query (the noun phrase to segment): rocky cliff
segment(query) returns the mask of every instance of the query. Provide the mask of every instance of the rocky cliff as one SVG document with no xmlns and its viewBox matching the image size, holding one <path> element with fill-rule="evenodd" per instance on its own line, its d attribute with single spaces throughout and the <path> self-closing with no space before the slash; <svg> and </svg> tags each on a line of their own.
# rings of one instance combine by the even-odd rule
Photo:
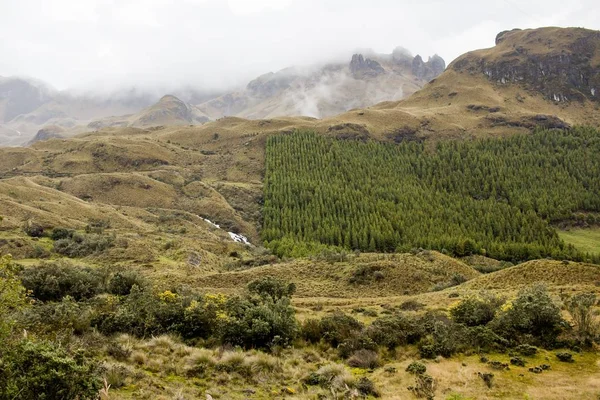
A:
<svg viewBox="0 0 600 400">
<path fill-rule="evenodd" d="M 500 32 L 496 38 L 496 46 L 493 52 L 486 50 L 471 52 L 459 58 L 450 65 L 453 70 L 485 75 L 492 82 L 502 85 L 515 84 L 529 90 L 541 93 L 549 100 L 556 102 L 565 102 L 589 100 L 600 103 L 600 31 L 575 28 L 544 28 L 533 30 L 516 30 Z"/>
</svg>

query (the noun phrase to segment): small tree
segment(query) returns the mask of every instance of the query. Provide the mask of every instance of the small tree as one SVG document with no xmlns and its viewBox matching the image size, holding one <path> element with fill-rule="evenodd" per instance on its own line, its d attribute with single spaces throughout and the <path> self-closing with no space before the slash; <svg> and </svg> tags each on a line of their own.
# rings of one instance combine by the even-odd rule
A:
<svg viewBox="0 0 600 400">
<path fill-rule="evenodd" d="M 593 307 L 596 303 L 596 295 L 592 293 L 583 293 L 573 296 L 567 305 L 568 310 L 572 318 L 576 333 L 581 340 L 589 340 L 595 338 L 597 333 L 597 324 L 594 318 L 593 311 Z"/>
</svg>

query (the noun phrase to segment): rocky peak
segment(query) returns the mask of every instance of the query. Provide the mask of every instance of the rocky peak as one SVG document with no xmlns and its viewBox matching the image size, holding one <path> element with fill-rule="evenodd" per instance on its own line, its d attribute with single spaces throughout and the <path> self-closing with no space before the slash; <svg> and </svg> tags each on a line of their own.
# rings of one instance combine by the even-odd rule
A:
<svg viewBox="0 0 600 400">
<path fill-rule="evenodd" d="M 428 81 L 436 77 L 442 73 L 445 69 L 445 61 L 441 57 L 436 54 L 435 56 L 429 57 L 427 62 L 424 62 L 421 56 L 417 55 L 413 58 L 412 65 L 412 72 L 417 78 L 422 79 Z"/>
<path fill-rule="evenodd" d="M 384 68 L 376 61 L 369 58 L 364 58 L 363 54 L 354 54 L 349 65 L 350 71 L 355 78 L 373 77 L 385 73 Z"/>
<path fill-rule="evenodd" d="M 251 96 L 259 98 L 266 98 L 274 96 L 286 89 L 289 88 L 292 82 L 298 75 L 289 70 L 284 70 L 277 73 L 270 72 L 259 77 L 249 82 L 246 88 Z"/>
<path fill-rule="evenodd" d="M 533 91 L 540 93 L 550 101 L 558 102 L 581 101 L 588 100 L 600 102 L 600 31 L 577 28 L 541 28 L 522 30 L 517 29 L 499 33 L 496 38 L 496 44 L 494 48 L 467 53 L 454 61 L 451 67 L 455 70 L 484 75 L 490 80 L 501 85 L 516 84 Z"/>
</svg>

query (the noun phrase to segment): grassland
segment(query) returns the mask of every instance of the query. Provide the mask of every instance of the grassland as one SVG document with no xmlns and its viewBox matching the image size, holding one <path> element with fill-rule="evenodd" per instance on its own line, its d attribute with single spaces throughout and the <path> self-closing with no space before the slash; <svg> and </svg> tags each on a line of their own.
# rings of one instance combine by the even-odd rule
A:
<svg viewBox="0 0 600 400">
<path fill-rule="evenodd" d="M 566 242 L 573 245 L 581 251 L 593 254 L 600 254 L 600 228 L 585 228 L 575 229 L 576 228 L 568 230 L 560 230 L 559 233 L 560 237 Z"/>
</svg>

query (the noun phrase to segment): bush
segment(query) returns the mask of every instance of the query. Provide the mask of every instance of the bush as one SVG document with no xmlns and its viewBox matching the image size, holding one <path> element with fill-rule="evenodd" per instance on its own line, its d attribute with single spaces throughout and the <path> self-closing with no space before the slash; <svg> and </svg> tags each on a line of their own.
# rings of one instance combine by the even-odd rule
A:
<svg viewBox="0 0 600 400">
<path fill-rule="evenodd" d="M 373 382 L 366 377 L 361 377 L 356 384 L 356 388 L 360 394 L 366 397 L 367 396 L 372 396 L 377 398 L 381 396 L 379 392 L 376 388 Z"/>
<path fill-rule="evenodd" d="M 300 337 L 310 343 L 317 343 L 321 340 L 322 336 L 320 322 L 318 319 L 311 318 L 313 319 L 308 319 L 302 322 L 300 329 Z"/>
<path fill-rule="evenodd" d="M 431 334 L 419 343 L 419 350 L 422 358 L 434 358 L 439 355 L 449 357 L 456 353 L 470 348 L 469 332 L 466 326 L 449 321 L 447 322 L 439 320 L 434 323 Z"/>
<path fill-rule="evenodd" d="M 97 363 L 91 362 L 78 353 L 73 356 L 55 343 L 45 342 L 36 343 L 28 340 L 24 340 L 0 350 L 0 358 L 2 362 L 2 368 L 0 368 L 0 399 L 44 400 L 59 399 L 96 399 L 100 386 L 100 368 Z"/>
<path fill-rule="evenodd" d="M 434 378 L 427 374 L 417 374 L 415 380 L 415 385 L 408 387 L 408 390 L 412 391 L 417 398 L 424 398 L 428 400 L 433 400 L 435 396 L 435 392 L 437 388 L 437 382 Z"/>
<path fill-rule="evenodd" d="M 64 228 L 54 228 L 52 231 L 50 238 L 55 241 L 58 240 L 63 239 L 67 239 L 72 237 L 75 231 Z"/>
<path fill-rule="evenodd" d="M 485 295 L 481 297 L 470 297 L 461 301 L 455 306 L 450 309 L 450 314 L 454 321 L 469 326 L 476 326 L 485 325 L 493 320 L 498 309 L 499 309 L 503 302 L 502 300 L 496 297 L 488 295 Z"/>
<path fill-rule="evenodd" d="M 524 344 L 517 346 L 515 349 L 518 353 L 524 356 L 532 356 L 536 355 L 538 350 L 537 347 L 529 345 L 530 344 Z"/>
<path fill-rule="evenodd" d="M 337 311 L 332 315 L 324 317 L 320 320 L 320 329 L 323 339 L 333 347 L 336 347 L 346 340 L 358 336 L 363 327 L 362 323 L 361 323 L 352 317 Z"/>
<path fill-rule="evenodd" d="M 68 337 L 73 334 L 81 335 L 90 329 L 91 323 L 91 312 L 90 307 L 85 304 L 74 301 L 72 297 L 66 296 L 59 302 L 39 303 L 23 311 L 19 318 L 19 321 L 23 328 L 33 331 L 39 334 L 54 337 L 64 336 Z"/>
<path fill-rule="evenodd" d="M 363 349 L 361 349 L 354 352 L 347 362 L 350 367 L 368 369 L 374 369 L 380 367 L 380 360 L 378 355 L 375 351 Z"/>
<path fill-rule="evenodd" d="M 425 373 L 427 369 L 425 365 L 422 363 L 417 361 L 413 361 L 407 366 L 406 371 L 412 374 L 416 375 Z"/>
<path fill-rule="evenodd" d="M 575 331 L 579 339 L 584 342 L 590 342 L 597 338 L 598 331 L 598 327 L 593 314 L 593 307 L 596 303 L 596 295 L 592 293 L 583 293 L 575 295 L 571 298 L 567 305 L 567 308 L 572 318 L 575 327 Z"/>
<path fill-rule="evenodd" d="M 112 275 L 109 281 L 107 289 L 109 293 L 116 295 L 124 296 L 129 295 L 133 286 L 136 285 L 140 287 L 145 287 L 145 282 L 144 278 L 134 271 L 120 271 Z"/>
<path fill-rule="evenodd" d="M 388 316 L 376 319 L 370 326 L 366 328 L 366 334 L 376 343 L 389 349 L 393 349 L 398 346 L 408 344 L 414 344 L 424 335 L 424 331 L 419 321 L 412 317 L 408 317 L 401 314 L 392 316 Z"/>
<path fill-rule="evenodd" d="M 274 297 L 272 291 L 259 291 L 260 297 L 250 295 L 245 297 L 233 297 L 226 304 L 227 318 L 222 327 L 222 342 L 237 345 L 247 348 L 269 348 L 273 346 L 286 346 L 297 336 L 298 330 L 294 309 L 291 305 L 290 299 L 285 295 L 275 300 L 279 296 L 276 291 Z"/>
<path fill-rule="evenodd" d="M 492 388 L 494 379 L 494 374 L 492 373 L 484 373 L 478 372 L 478 376 L 482 379 L 488 388 Z"/>
<path fill-rule="evenodd" d="M 39 224 L 30 220 L 29 220 L 24 223 L 23 228 L 23 232 L 24 230 L 25 234 L 31 237 L 35 237 L 38 238 L 43 236 L 44 232 L 44 228 Z"/>
<path fill-rule="evenodd" d="M 54 241 L 54 251 L 62 255 L 69 257 L 83 257 L 104 251 L 113 246 L 114 237 L 97 234 L 85 234 L 74 233 L 72 236 Z"/>
<path fill-rule="evenodd" d="M 287 283 L 274 277 L 268 277 L 256 280 L 249 283 L 247 287 L 249 292 L 258 295 L 262 297 L 266 296 L 270 297 L 273 301 L 277 301 L 285 297 L 290 297 L 296 292 L 296 287 L 294 283 Z"/>
<path fill-rule="evenodd" d="M 416 311 L 422 309 L 425 305 L 421 303 L 414 300 L 408 300 L 399 305 L 399 309 L 405 311 Z"/>
<path fill-rule="evenodd" d="M 538 343 L 547 346 L 553 346 L 556 342 L 556 338 L 560 333 L 564 324 L 559 308 L 552 300 L 543 286 L 535 286 L 521 291 L 515 300 L 502 306 L 503 311 L 499 313 L 492 322 L 492 326 L 495 332 L 505 338 L 516 338 L 517 341 L 531 338 Z"/>
<path fill-rule="evenodd" d="M 562 362 L 574 362 L 572 354 L 567 352 L 558 352 L 560 353 L 556 353 L 556 357 Z"/>
<path fill-rule="evenodd" d="M 512 357 L 510 360 L 511 365 L 525 367 L 526 361 L 519 357 Z"/>
<path fill-rule="evenodd" d="M 66 296 L 70 296 L 78 301 L 91 298 L 103 290 L 102 277 L 99 271 L 86 267 L 74 266 L 70 264 L 62 262 L 56 263 L 45 263 L 38 266 L 24 269 L 21 273 L 20 277 L 24 287 L 28 290 L 32 291 L 34 297 L 42 301 L 57 301 Z"/>
</svg>

